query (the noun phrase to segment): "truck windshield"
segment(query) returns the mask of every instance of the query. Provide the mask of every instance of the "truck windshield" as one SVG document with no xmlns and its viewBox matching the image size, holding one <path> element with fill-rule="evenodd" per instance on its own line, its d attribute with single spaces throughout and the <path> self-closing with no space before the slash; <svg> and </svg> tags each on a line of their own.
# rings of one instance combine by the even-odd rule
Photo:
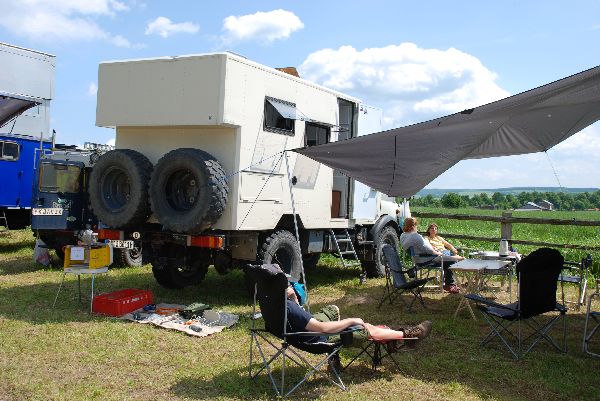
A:
<svg viewBox="0 0 600 401">
<path fill-rule="evenodd" d="M 80 171 L 81 171 L 80 167 L 72 165 L 43 163 L 41 166 L 39 186 L 39 192 L 46 192 L 78 193 L 80 185 L 79 181 Z"/>
</svg>

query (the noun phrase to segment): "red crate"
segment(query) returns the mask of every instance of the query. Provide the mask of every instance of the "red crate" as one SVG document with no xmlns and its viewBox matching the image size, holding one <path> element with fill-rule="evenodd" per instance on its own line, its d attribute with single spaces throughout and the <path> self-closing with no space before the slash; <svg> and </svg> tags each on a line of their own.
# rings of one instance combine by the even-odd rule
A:
<svg viewBox="0 0 600 401">
<path fill-rule="evenodd" d="M 138 309 L 148 304 L 153 304 L 153 295 L 151 291 L 135 289 L 126 289 L 104 294 L 94 297 L 92 308 L 93 312 L 113 316 L 120 316 Z"/>
</svg>

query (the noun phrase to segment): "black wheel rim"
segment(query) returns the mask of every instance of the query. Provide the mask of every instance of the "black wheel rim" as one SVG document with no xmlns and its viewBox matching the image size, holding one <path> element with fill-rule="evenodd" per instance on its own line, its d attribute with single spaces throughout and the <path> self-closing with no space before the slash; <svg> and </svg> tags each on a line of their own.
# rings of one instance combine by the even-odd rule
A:
<svg viewBox="0 0 600 401">
<path fill-rule="evenodd" d="M 129 177 L 123 169 L 116 167 L 110 167 L 102 177 L 100 186 L 102 193 L 102 198 L 107 208 L 113 211 L 119 211 L 126 207 L 130 199 L 130 186 Z"/>
<path fill-rule="evenodd" d="M 168 203 L 174 210 L 183 212 L 191 210 L 197 203 L 199 192 L 198 178 L 189 170 L 183 169 L 174 172 L 169 176 L 166 182 L 165 189 L 166 198 Z"/>
</svg>

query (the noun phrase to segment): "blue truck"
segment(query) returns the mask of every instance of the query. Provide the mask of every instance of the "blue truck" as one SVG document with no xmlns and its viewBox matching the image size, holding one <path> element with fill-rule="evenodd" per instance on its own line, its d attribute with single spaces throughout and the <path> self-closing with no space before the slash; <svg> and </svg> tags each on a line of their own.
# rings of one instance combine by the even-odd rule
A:
<svg viewBox="0 0 600 401">
<path fill-rule="evenodd" d="M 0 219 L 0 224 L 12 229 L 22 228 L 28 225 L 30 221 L 34 172 L 39 149 L 52 147 L 49 124 L 50 118 L 50 105 L 54 95 L 54 86 L 56 57 L 53 55 L 0 42 Z"/>
<path fill-rule="evenodd" d="M 30 225 L 31 219 L 32 195 L 36 164 L 40 154 L 40 148 L 48 149 L 52 146 L 50 141 L 40 141 L 32 137 L 20 135 L 12 135 L 0 134 L 0 173 L 2 190 L 0 190 L 0 218 L 4 217 L 6 221 L 0 221 L 0 225 L 4 225 L 11 229 L 21 229 Z"/>
</svg>

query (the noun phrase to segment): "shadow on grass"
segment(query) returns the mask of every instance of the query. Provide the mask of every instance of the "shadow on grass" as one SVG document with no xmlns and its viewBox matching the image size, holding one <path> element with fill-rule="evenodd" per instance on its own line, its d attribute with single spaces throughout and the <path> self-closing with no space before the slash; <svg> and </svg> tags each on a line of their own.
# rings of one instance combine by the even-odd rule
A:
<svg viewBox="0 0 600 401">
<path fill-rule="evenodd" d="M 5 253 L 9 253 L 18 252 L 24 249 L 29 249 L 33 252 L 33 244 L 31 240 L 21 240 L 21 241 L 6 243 L 0 243 L 0 254 Z"/>
<path fill-rule="evenodd" d="M 262 399 L 277 398 L 268 375 L 263 371 L 254 379 L 250 379 L 247 367 L 230 369 L 208 379 L 189 377 L 181 380 L 171 387 L 171 392 L 180 397 L 187 399 Z M 289 397 L 293 399 L 320 399 L 326 391 L 337 388 L 325 378 L 318 374 L 312 376 L 304 383 L 299 386 Z M 354 372 L 350 375 L 342 374 L 342 379 L 347 386 L 350 379 L 354 385 L 370 380 L 372 372 L 368 366 L 363 363 L 351 366 Z M 295 386 L 304 376 L 306 370 L 297 366 L 288 365 L 286 367 L 285 390 L 286 392 Z M 281 377 L 281 367 L 276 365 L 271 372 L 279 387 Z M 260 368 L 260 364 L 253 364 L 253 372 Z M 321 372 L 327 374 L 326 369 L 322 367 Z M 386 374 L 391 378 L 393 374 Z M 343 394 L 341 389 L 339 394 Z"/>
</svg>

